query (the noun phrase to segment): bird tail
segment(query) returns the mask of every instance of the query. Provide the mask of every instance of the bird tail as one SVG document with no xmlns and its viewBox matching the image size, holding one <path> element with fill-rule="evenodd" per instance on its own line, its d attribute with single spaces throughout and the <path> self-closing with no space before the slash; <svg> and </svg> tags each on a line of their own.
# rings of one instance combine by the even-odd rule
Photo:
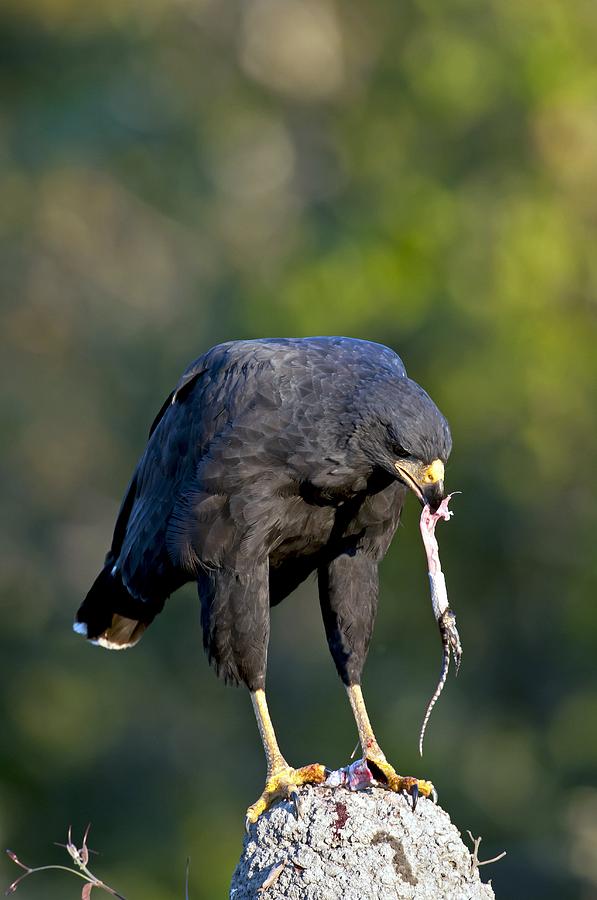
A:
<svg viewBox="0 0 597 900">
<path fill-rule="evenodd" d="M 107 566 L 98 576 L 76 614 L 73 629 L 84 636 L 93 643 L 108 649 L 125 649 L 135 645 L 160 609 L 134 597 L 130 594 L 123 583 L 119 572 Z"/>
</svg>

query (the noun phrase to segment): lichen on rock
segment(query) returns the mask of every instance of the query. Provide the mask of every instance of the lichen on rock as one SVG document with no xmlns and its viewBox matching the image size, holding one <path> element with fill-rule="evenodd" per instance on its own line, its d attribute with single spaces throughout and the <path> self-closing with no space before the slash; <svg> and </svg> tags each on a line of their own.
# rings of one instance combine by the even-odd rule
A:
<svg viewBox="0 0 597 900">
<path fill-rule="evenodd" d="M 470 852 L 446 812 L 428 800 L 420 799 L 414 812 L 409 799 L 378 787 L 358 792 L 337 788 L 305 786 L 300 791 L 301 816 L 297 819 L 292 803 L 280 803 L 261 817 L 245 839 L 242 855 L 233 877 L 230 894 L 232 900 L 395 900 L 492 900 L 494 893 L 490 886 L 481 882 Z"/>
</svg>

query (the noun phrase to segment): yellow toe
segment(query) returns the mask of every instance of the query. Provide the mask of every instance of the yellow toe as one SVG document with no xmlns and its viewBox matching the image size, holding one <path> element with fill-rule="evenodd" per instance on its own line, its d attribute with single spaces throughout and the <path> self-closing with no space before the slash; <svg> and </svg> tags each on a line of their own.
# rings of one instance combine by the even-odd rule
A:
<svg viewBox="0 0 597 900">
<path fill-rule="evenodd" d="M 367 762 L 371 764 L 371 768 L 378 781 L 384 784 L 388 789 L 398 793 L 402 792 L 406 792 L 413 795 L 415 788 L 419 795 L 429 798 L 436 798 L 436 792 L 432 782 L 411 776 L 402 776 L 398 774 L 382 753 L 369 755 L 366 756 Z M 376 774 L 379 772 L 381 777 Z"/>
<path fill-rule="evenodd" d="M 299 787 L 308 783 L 318 784 L 324 782 L 327 776 L 325 767 L 320 764 L 311 764 L 297 769 L 286 765 L 276 770 L 267 778 L 264 790 L 258 800 L 248 808 L 246 818 L 247 825 L 254 824 L 262 814 L 278 800 L 289 799 L 296 796 Z"/>
</svg>

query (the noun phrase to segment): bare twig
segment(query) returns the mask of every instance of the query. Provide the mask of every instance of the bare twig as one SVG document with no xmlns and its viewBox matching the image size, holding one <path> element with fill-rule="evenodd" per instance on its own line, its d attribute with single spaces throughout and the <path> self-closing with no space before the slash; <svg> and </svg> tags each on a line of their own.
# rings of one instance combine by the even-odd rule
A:
<svg viewBox="0 0 597 900">
<path fill-rule="evenodd" d="M 467 830 L 467 834 L 472 844 L 473 848 L 471 859 L 471 872 L 473 872 L 481 866 L 497 862 L 507 855 L 506 851 L 502 851 L 501 853 L 490 859 L 482 861 L 479 860 L 478 855 L 479 847 L 482 840 L 481 836 L 475 838 L 469 830 Z"/>
<path fill-rule="evenodd" d="M 7 855 L 17 865 L 24 870 L 24 874 L 11 883 L 5 892 L 5 896 L 15 892 L 22 881 L 31 875 L 39 872 L 53 870 L 65 871 L 85 881 L 82 891 L 82 900 L 90 900 L 91 892 L 94 887 L 107 893 L 121 900 L 126 900 L 123 896 L 102 881 L 88 869 L 89 854 L 95 852 L 88 849 L 87 842 L 90 828 L 88 824 L 83 837 L 82 845 L 79 849 L 72 841 L 72 830 L 69 826 L 67 843 L 58 845 L 66 849 L 77 868 L 58 865 L 49 865 L 38 867 L 30 867 L 20 861 L 15 853 L 10 850 L 6 850 Z"/>
<path fill-rule="evenodd" d="M 187 858 L 186 864 L 185 877 L 185 900 L 189 900 L 189 882 L 190 862 L 190 858 Z"/>
<path fill-rule="evenodd" d="M 282 873 L 287 864 L 287 860 L 285 860 L 273 867 L 268 876 L 259 889 L 259 894 L 264 894 L 270 887 L 274 885 Z"/>
</svg>

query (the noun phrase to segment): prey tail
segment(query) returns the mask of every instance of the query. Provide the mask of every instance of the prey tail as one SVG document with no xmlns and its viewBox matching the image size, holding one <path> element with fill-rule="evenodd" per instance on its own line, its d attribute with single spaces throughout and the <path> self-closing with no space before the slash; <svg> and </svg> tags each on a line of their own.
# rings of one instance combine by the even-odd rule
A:
<svg viewBox="0 0 597 900">
<path fill-rule="evenodd" d="M 130 594 L 124 585 L 119 572 L 106 566 L 98 576 L 76 614 L 73 629 L 94 643 L 108 649 L 125 649 L 135 645 L 155 616 L 161 610 L 163 603 L 157 604 L 137 599 Z"/>
</svg>

